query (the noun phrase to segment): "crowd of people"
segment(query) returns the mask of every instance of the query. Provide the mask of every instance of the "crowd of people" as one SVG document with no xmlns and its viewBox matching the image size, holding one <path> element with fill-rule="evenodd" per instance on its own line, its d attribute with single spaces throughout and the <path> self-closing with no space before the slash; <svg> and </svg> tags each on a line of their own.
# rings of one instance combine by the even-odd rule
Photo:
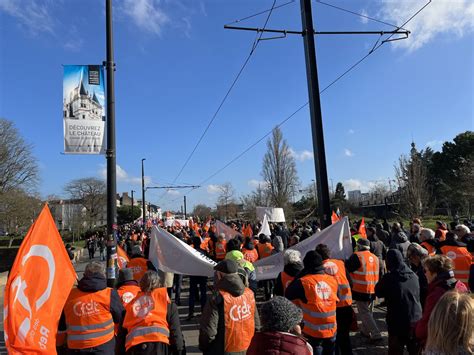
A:
<svg viewBox="0 0 474 355">
<path fill-rule="evenodd" d="M 283 224 L 271 225 L 271 235 L 258 234 L 259 226 L 236 222 L 229 225 L 237 234 L 232 239 L 218 231 L 211 221 L 183 226 L 174 225 L 167 227 L 168 232 L 192 246 L 195 250 L 216 261 L 213 279 L 205 276 L 189 276 L 188 320 L 195 318 L 195 303 L 202 305 L 199 321 L 199 349 L 206 354 L 353 354 L 350 331 L 359 331 L 372 345 L 382 340 L 381 330 L 374 318 L 373 309 L 376 302 L 386 307 L 389 354 L 473 354 L 474 350 L 474 300 L 468 290 L 474 291 L 474 235 L 468 222 L 447 226 L 440 221 L 436 231 L 423 227 L 420 219 L 413 219 L 408 233 L 400 223 L 388 224 L 375 222 L 368 225 L 364 234 L 357 224 L 352 229 L 353 254 L 346 260 L 333 259 L 327 245 L 319 244 L 304 255 L 290 247 L 308 238 L 320 229 L 316 223 L 292 223 L 289 229 Z M 119 246 L 131 257 L 126 266 L 120 270 L 116 288 L 107 287 L 104 264 L 93 261 L 88 264 L 82 278 L 67 300 L 60 323 L 57 343 L 59 352 L 77 354 L 186 354 L 186 347 L 177 307 L 182 304 L 181 293 L 184 275 L 175 275 L 157 270 L 148 259 L 150 245 L 147 232 L 137 228 L 121 229 Z M 284 268 L 275 280 L 257 281 L 254 262 L 283 251 Z"/>
</svg>

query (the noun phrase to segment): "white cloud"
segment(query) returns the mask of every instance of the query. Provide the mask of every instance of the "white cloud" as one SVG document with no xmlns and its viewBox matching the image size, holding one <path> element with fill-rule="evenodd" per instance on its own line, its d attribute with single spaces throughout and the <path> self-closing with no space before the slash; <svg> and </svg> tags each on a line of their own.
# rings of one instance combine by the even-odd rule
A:
<svg viewBox="0 0 474 355">
<path fill-rule="evenodd" d="M 355 133 L 356 132 L 352 129 L 349 129 L 347 133 L 351 135 Z"/>
<path fill-rule="evenodd" d="M 145 31 L 157 35 L 161 33 L 163 26 L 169 23 L 170 19 L 165 13 L 163 9 L 159 6 L 160 2 L 159 0 L 124 0 L 121 10 L 132 19 L 136 26 Z"/>
<path fill-rule="evenodd" d="M 404 27 L 411 31 L 410 37 L 405 40 L 395 42 L 397 46 L 413 51 L 432 41 L 440 34 L 449 34 L 457 37 L 461 37 L 466 33 L 473 31 L 474 27 L 474 1 L 470 0 L 437 0 L 431 2 L 427 7 Z M 401 25 L 413 15 L 427 0 L 420 0 L 416 1 L 412 0 L 401 1 L 384 0 L 380 12 L 380 16 L 389 22 Z"/>
<path fill-rule="evenodd" d="M 346 148 L 344 150 L 344 155 L 347 157 L 353 157 L 354 155 L 354 153 L 350 150 Z"/>
<path fill-rule="evenodd" d="M 291 148 L 289 148 L 289 151 L 291 155 L 292 156 L 297 160 L 301 162 L 303 162 L 306 160 L 310 160 L 314 158 L 313 154 L 312 152 L 308 150 L 304 150 L 300 152 L 298 152 L 294 150 Z"/>
<path fill-rule="evenodd" d="M 0 0 L 0 10 L 17 19 L 21 26 L 25 27 L 31 34 L 36 34 L 40 32 L 44 32 L 52 34 L 54 33 L 54 20 L 50 14 L 51 10 L 49 4 L 49 2 L 32 0 Z"/>
<path fill-rule="evenodd" d="M 166 192 L 167 194 L 172 196 L 176 196 L 180 195 L 180 192 L 177 190 L 172 189 L 168 189 Z"/>
<path fill-rule="evenodd" d="M 361 190 L 361 192 L 367 192 L 377 184 L 374 182 L 355 179 L 349 179 L 342 182 L 346 192 L 348 191 L 357 190 Z"/>
<path fill-rule="evenodd" d="M 365 17 L 360 17 L 360 19 L 361 23 L 366 24 L 368 23 L 369 19 Z M 368 16 L 368 14 L 366 10 L 364 8 L 361 12 L 362 15 L 367 16 Z"/>
<path fill-rule="evenodd" d="M 429 147 L 433 149 L 436 148 L 441 147 L 444 142 L 440 140 L 431 140 L 433 141 L 429 141 L 426 143 L 426 147 Z"/>
<path fill-rule="evenodd" d="M 122 182 L 129 183 L 135 185 L 141 185 L 141 177 L 134 177 L 129 175 L 122 167 L 117 164 L 116 167 L 116 178 L 118 182 Z M 107 169 L 106 165 L 101 165 L 101 167 L 99 171 L 99 175 L 104 179 L 108 178 L 107 177 Z M 151 182 L 151 178 L 148 176 L 143 177 L 145 181 L 145 185 L 149 185 Z"/>
<path fill-rule="evenodd" d="M 207 186 L 207 192 L 211 194 L 216 194 L 221 192 L 221 186 L 219 185 L 214 185 L 212 184 Z"/>
<path fill-rule="evenodd" d="M 266 181 L 263 181 L 255 179 L 252 179 L 247 182 L 249 186 L 253 188 L 264 187 L 267 185 Z"/>
</svg>

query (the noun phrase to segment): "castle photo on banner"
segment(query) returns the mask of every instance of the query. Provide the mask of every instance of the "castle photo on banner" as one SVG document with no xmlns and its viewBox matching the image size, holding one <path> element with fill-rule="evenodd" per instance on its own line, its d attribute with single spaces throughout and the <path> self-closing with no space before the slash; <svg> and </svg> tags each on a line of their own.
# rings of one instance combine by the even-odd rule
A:
<svg viewBox="0 0 474 355">
<path fill-rule="evenodd" d="M 105 154 L 106 146 L 105 131 L 106 117 L 105 96 L 104 67 L 100 65 L 64 65 L 63 88 L 63 114 L 64 136 L 64 152 L 67 154 Z"/>
</svg>

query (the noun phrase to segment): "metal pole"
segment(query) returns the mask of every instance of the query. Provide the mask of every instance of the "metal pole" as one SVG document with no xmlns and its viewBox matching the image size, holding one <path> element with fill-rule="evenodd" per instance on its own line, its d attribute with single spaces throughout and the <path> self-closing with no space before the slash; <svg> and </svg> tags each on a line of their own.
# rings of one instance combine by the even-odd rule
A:
<svg viewBox="0 0 474 355">
<path fill-rule="evenodd" d="M 134 213 L 133 214 L 134 205 L 134 192 L 136 191 L 132 190 L 131 191 L 131 219 L 133 223 L 134 217 L 133 219 Z"/>
<path fill-rule="evenodd" d="M 143 211 L 142 213 L 142 217 L 143 227 L 145 224 L 146 215 L 145 196 L 145 189 L 144 170 L 144 162 L 146 159 L 147 158 L 143 158 L 141 161 L 142 166 L 142 207 Z"/>
<path fill-rule="evenodd" d="M 115 107 L 114 84 L 114 73 L 115 67 L 113 51 L 112 0 L 106 0 L 106 54 L 107 84 L 107 148 L 106 152 L 107 166 L 107 233 L 108 237 L 107 244 L 107 285 L 112 288 L 115 283 L 117 263 L 116 252 L 117 254 L 116 241 L 114 231 L 116 228 L 116 152 L 115 129 Z"/>
<path fill-rule="evenodd" d="M 311 0 L 300 0 L 304 43 L 307 78 L 309 97 L 309 102 L 311 121 L 313 147 L 316 176 L 316 180 L 318 191 L 318 209 L 320 221 L 323 228 L 331 225 L 330 205 L 324 141 L 321 107 L 316 59 L 313 22 L 312 19 Z"/>
<path fill-rule="evenodd" d="M 187 219 L 187 209 L 186 200 L 186 196 L 184 196 L 184 219 Z"/>
</svg>

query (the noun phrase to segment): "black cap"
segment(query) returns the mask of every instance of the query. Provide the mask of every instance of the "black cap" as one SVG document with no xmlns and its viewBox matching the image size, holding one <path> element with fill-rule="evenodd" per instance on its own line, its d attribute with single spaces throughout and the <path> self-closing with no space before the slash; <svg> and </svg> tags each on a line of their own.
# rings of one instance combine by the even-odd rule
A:
<svg viewBox="0 0 474 355">
<path fill-rule="evenodd" d="M 214 270 L 218 271 L 228 274 L 238 273 L 238 264 L 234 261 L 229 259 L 225 259 L 217 264 L 214 268 Z"/>
<path fill-rule="evenodd" d="M 370 248 L 370 241 L 368 239 L 364 238 L 359 238 L 357 241 L 357 245 L 362 246 L 368 248 Z"/>
<path fill-rule="evenodd" d="M 304 268 L 307 269 L 315 269 L 323 266 L 323 262 L 322 258 L 320 254 L 313 250 L 309 250 L 306 254 L 303 260 Z"/>
</svg>

